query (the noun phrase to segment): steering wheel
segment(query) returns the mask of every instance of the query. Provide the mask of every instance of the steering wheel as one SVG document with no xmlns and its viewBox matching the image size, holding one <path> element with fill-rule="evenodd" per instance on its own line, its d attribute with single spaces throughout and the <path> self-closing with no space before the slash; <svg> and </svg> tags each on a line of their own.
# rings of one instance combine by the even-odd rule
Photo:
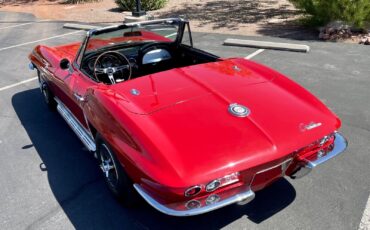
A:
<svg viewBox="0 0 370 230">
<path fill-rule="evenodd" d="M 169 45 L 165 42 L 151 42 L 153 43 L 144 44 L 143 47 L 142 45 L 138 51 L 138 63 L 141 67 L 143 64 L 143 58 L 146 53 L 152 50 L 159 49 L 163 49 L 169 52 L 170 52 Z"/>
<path fill-rule="evenodd" d="M 126 80 L 130 80 L 132 72 L 132 68 L 128 59 L 126 56 L 118 52 L 114 51 L 108 51 L 99 55 L 96 59 L 94 65 L 94 74 L 95 78 L 99 81 L 98 75 L 101 74 L 106 74 L 108 77 L 111 84 L 115 84 L 117 82 L 121 82 Z M 113 76 L 117 73 L 121 73 L 121 76 L 116 78 Z M 125 77 L 123 72 L 127 72 L 127 71 L 124 70 L 129 70 Z"/>
</svg>

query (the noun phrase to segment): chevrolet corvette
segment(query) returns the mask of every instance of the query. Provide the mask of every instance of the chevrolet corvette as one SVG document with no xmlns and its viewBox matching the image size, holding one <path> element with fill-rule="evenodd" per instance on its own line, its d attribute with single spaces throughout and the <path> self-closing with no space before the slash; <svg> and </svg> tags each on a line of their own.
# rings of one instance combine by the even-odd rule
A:
<svg viewBox="0 0 370 230">
<path fill-rule="evenodd" d="M 188 216 L 202 214 L 235 203 L 242 205 L 252 201 L 256 192 L 285 176 L 296 179 L 305 176 L 314 168 L 344 151 L 348 142 L 338 131 L 341 125 L 341 120 L 318 99 L 305 89 L 285 76 L 265 66 L 243 58 L 222 58 L 194 47 L 189 22 L 179 18 L 171 18 L 123 24 L 88 31 L 83 41 L 52 47 L 41 45 L 36 46 L 29 55 L 31 69 L 37 71 L 40 89 L 49 109 L 58 111 L 85 146 L 97 159 L 99 168 L 109 189 L 126 206 L 135 205 L 141 198 L 161 212 L 175 216 Z"/>
</svg>

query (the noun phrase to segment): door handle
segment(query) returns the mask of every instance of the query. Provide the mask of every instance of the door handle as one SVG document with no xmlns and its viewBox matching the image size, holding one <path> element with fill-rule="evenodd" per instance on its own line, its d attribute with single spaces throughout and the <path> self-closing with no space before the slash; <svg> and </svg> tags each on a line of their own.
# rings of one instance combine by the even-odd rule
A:
<svg viewBox="0 0 370 230">
<path fill-rule="evenodd" d="M 79 93 L 74 93 L 74 97 L 78 100 L 76 101 L 82 102 L 86 102 L 86 98 L 85 97 L 78 94 Z"/>
</svg>

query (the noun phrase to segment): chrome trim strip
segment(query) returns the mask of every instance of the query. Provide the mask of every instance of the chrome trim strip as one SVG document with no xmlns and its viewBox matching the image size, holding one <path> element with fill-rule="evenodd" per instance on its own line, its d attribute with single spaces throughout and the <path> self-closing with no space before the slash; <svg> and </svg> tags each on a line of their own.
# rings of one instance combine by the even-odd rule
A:
<svg viewBox="0 0 370 230">
<path fill-rule="evenodd" d="M 134 187 L 139 194 L 153 207 L 159 211 L 168 215 L 175 216 L 192 216 L 201 214 L 209 212 L 223 207 L 231 204 L 240 202 L 247 203 L 253 200 L 255 196 L 255 193 L 249 189 L 246 191 L 235 195 L 220 201 L 213 204 L 197 208 L 182 211 L 171 209 L 163 205 L 158 202 L 153 198 L 138 184 L 134 184 Z"/>
<path fill-rule="evenodd" d="M 181 18 L 176 18 L 172 17 L 174 18 L 167 18 L 161 19 L 149 20 L 136 22 L 124 23 L 124 24 L 128 26 L 139 25 L 145 24 L 156 23 L 170 21 L 184 22 L 188 22 L 188 20 Z"/>
<path fill-rule="evenodd" d="M 347 148 L 348 144 L 347 140 L 341 134 L 337 132 L 335 134 L 334 146 L 333 150 L 322 157 L 314 161 L 308 161 L 307 163 L 307 167 L 311 168 L 311 169 L 321 164 L 338 155 L 344 151 Z"/>
<path fill-rule="evenodd" d="M 77 119 L 65 105 L 56 97 L 54 98 L 58 105 L 57 104 L 57 109 L 60 114 L 69 125 L 71 128 L 76 134 L 89 151 L 95 152 L 96 151 L 96 147 L 94 139 L 93 139 L 89 133 L 81 124 Z"/>
<path fill-rule="evenodd" d="M 92 29 L 87 32 L 87 35 L 88 37 L 92 35 L 97 32 L 103 32 L 107 30 L 115 29 L 119 28 L 123 26 L 128 26 L 128 27 L 132 26 L 136 26 L 148 24 L 153 23 L 157 23 L 169 21 L 184 22 L 188 22 L 188 20 L 181 18 L 163 18 L 165 19 L 160 19 L 150 20 L 135 22 L 126 23 L 114 25 Z"/>
</svg>

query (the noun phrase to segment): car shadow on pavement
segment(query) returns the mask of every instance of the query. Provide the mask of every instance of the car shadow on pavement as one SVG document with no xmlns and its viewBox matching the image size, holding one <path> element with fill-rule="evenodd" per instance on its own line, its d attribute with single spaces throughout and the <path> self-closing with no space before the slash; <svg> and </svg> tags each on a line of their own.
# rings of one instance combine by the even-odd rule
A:
<svg viewBox="0 0 370 230">
<path fill-rule="evenodd" d="M 39 89 L 35 88 L 15 94 L 12 99 L 12 104 L 24 128 L 32 141 L 31 145 L 23 146 L 27 148 L 34 147 L 43 163 L 34 166 L 47 174 L 52 194 L 60 205 L 60 211 L 45 210 L 46 215 L 39 218 L 31 227 L 36 229 L 47 228 L 54 216 L 59 213 L 63 217 L 53 218 L 57 221 L 63 221 L 58 226 L 63 226 L 64 221 L 71 222 L 74 228 L 79 229 L 184 229 L 196 228 L 219 229 L 243 217 L 247 217 L 255 223 L 260 223 L 287 207 L 294 201 L 296 194 L 292 185 L 286 179 L 281 179 L 262 191 L 257 193 L 255 199 L 250 203 L 244 206 L 232 205 L 203 215 L 184 218 L 171 217 L 158 212 L 145 203 L 133 209 L 127 209 L 123 207 L 114 199 L 105 185 L 92 154 L 85 150 L 83 146 L 58 113 L 49 111 L 44 103 Z M 68 219 L 64 219 L 64 212 Z"/>
</svg>

